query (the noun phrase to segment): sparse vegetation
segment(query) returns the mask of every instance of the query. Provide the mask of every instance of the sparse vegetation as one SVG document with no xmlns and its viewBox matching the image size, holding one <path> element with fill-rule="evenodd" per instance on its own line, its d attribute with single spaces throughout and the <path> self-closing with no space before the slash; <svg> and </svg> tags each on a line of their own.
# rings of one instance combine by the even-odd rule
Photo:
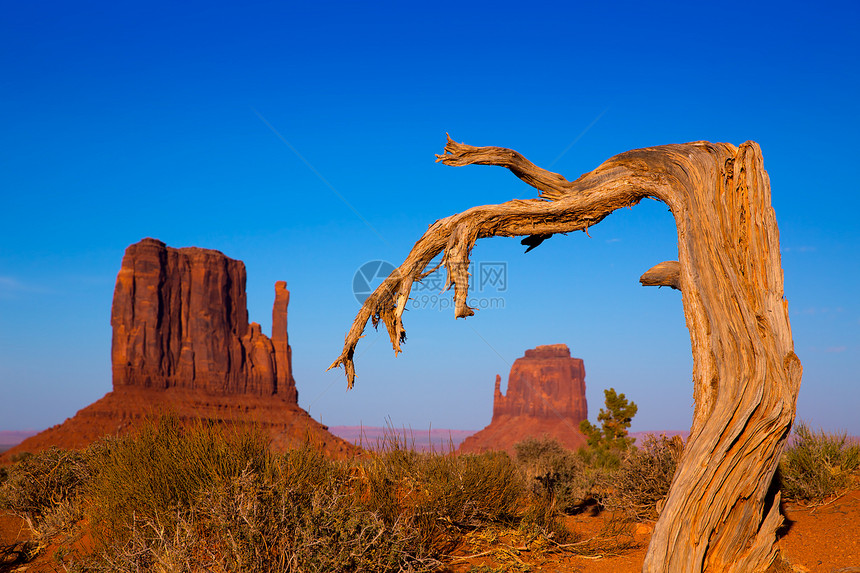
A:
<svg viewBox="0 0 860 573">
<path fill-rule="evenodd" d="M 428 571 L 437 569 L 441 559 L 455 549 L 466 535 L 486 527 L 513 530 L 525 527 L 536 536 L 554 534 L 542 531 L 531 517 L 529 495 L 522 475 L 515 463 L 504 453 L 459 456 L 413 452 L 395 438 L 384 450 L 347 461 L 333 461 L 309 446 L 273 455 L 265 439 L 251 427 L 234 428 L 203 424 L 184 428 L 177 418 L 163 418 L 144 427 L 136 435 L 102 440 L 83 452 L 49 450 L 14 466 L 0 496 L 2 506 L 29 520 L 36 529 L 52 515 L 65 515 L 64 533 L 83 523 L 94 539 L 96 551 L 91 555 L 77 555 L 69 548 L 64 549 L 65 562 L 80 571 L 329 571 Z"/>
<path fill-rule="evenodd" d="M 672 437 L 648 435 L 639 449 L 630 445 L 619 457 L 617 468 L 607 467 L 605 457 L 600 458 L 586 448 L 576 452 L 564 449 L 555 439 L 528 439 L 516 445 L 517 459 L 536 497 L 550 497 L 558 510 L 568 513 L 576 513 L 587 507 L 596 506 L 624 519 L 636 521 L 656 520 L 662 502 L 667 494 L 684 446 L 680 437 Z"/>
<path fill-rule="evenodd" d="M 639 521 L 656 520 L 669 489 L 684 447 L 683 440 L 677 436 L 670 438 L 664 436 L 647 435 L 640 447 L 628 449 L 619 470 L 614 473 L 612 480 L 613 487 L 606 492 L 601 501 L 607 509 L 623 513 L 631 519 Z"/>
<path fill-rule="evenodd" d="M 528 547 L 530 552 L 562 551 L 603 555 L 621 552 L 633 543 L 631 520 L 656 520 L 684 446 L 680 438 L 648 436 L 638 448 L 627 445 L 616 469 L 586 450 L 572 453 L 550 438 L 530 439 L 517 445 L 515 461 L 503 453 L 461 455 L 413 452 L 395 435 L 382 449 L 348 461 L 334 461 L 308 446 L 275 455 L 264 437 L 253 428 L 205 424 L 188 427 L 169 417 L 151 423 L 133 436 L 102 440 L 81 453 L 53 449 L 31 456 L 9 467 L 7 480 L 0 485 L 0 507 L 26 519 L 39 538 L 25 549 L 36 553 L 48 542 L 60 545 L 59 558 L 66 569 L 78 571 L 276 571 L 299 572 L 348 571 L 434 571 L 457 554 L 497 554 L 501 564 L 513 548 Z M 787 450 L 780 468 L 785 496 L 814 502 L 847 488 L 860 466 L 860 446 L 850 444 L 843 434 L 829 435 L 798 424 L 796 442 Z M 604 530 L 585 540 L 565 527 L 562 515 L 587 508 L 608 510 Z M 71 547 L 76 528 L 83 527 L 94 537 L 95 551 L 82 556 Z"/>
<path fill-rule="evenodd" d="M 805 424 L 801 422 L 795 426 L 794 442 L 787 448 L 778 469 L 782 492 L 785 498 L 803 502 L 814 503 L 840 493 L 849 487 L 860 469 L 860 444 L 850 444 L 845 432 L 830 434 L 820 430 L 815 433 Z"/>
<path fill-rule="evenodd" d="M 269 451 L 268 442 L 261 434 L 251 430 L 203 423 L 185 429 L 177 417 L 167 416 L 146 425 L 133 437 L 109 438 L 100 442 L 87 453 L 93 474 L 87 485 L 87 498 L 93 502 L 87 505 L 87 517 L 92 525 L 95 540 L 106 544 L 126 542 L 133 530 L 133 521 L 156 524 L 168 533 L 172 533 L 182 512 L 215 489 L 228 486 L 241 476 L 254 476 L 270 482 L 274 471 L 272 456 Z"/>
</svg>

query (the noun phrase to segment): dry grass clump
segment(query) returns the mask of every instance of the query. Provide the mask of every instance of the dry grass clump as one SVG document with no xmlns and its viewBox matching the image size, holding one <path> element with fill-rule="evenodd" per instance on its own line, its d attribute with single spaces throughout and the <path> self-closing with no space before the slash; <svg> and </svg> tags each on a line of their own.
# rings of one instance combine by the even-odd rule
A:
<svg viewBox="0 0 860 573">
<path fill-rule="evenodd" d="M 516 459 L 524 474 L 533 494 L 537 497 L 551 498 L 553 505 L 563 512 L 569 513 L 574 512 L 592 499 L 603 474 L 600 470 L 586 463 L 581 455 L 567 449 L 557 440 L 545 436 L 539 439 L 529 438 L 515 445 Z"/>
<path fill-rule="evenodd" d="M 827 498 L 841 493 L 850 487 L 854 478 L 860 471 L 860 444 L 849 443 L 846 432 L 828 434 L 821 430 L 814 432 L 805 424 L 801 422 L 795 426 L 795 440 L 786 450 L 780 463 L 778 473 L 784 498 L 810 503 L 817 503 Z"/>
<path fill-rule="evenodd" d="M 7 469 L 7 475 L 0 488 L 0 510 L 6 510 L 23 518 L 37 537 L 50 536 L 68 528 L 80 515 L 78 495 L 83 484 L 89 479 L 91 471 L 85 453 L 51 448 L 40 453 L 26 456 L 19 462 Z"/>
<path fill-rule="evenodd" d="M 424 561 L 409 554 L 410 532 L 400 526 L 387 527 L 375 513 L 355 505 L 352 497 L 344 491 L 349 487 L 345 472 L 310 472 L 315 475 L 290 475 L 285 482 L 269 481 L 249 471 L 203 490 L 194 503 L 178 513 L 171 530 L 152 520 L 133 520 L 131 534 L 124 545 L 112 545 L 84 569 L 91 571 L 249 571 L 253 572 L 398 571 L 427 571 Z M 290 461 L 305 469 L 315 462 L 328 463 L 309 447 L 292 453 Z M 306 481 L 301 477 L 324 477 L 324 482 Z M 288 472 L 297 466 L 287 463 L 282 470 Z"/>
<path fill-rule="evenodd" d="M 408 527 L 416 533 L 415 548 L 416 555 L 443 555 L 451 551 L 459 542 L 464 532 L 492 523 L 510 524 L 518 521 L 525 494 L 524 485 L 516 467 L 505 453 L 493 453 L 457 456 L 421 453 L 404 449 L 395 444 L 387 450 L 371 456 L 356 468 L 360 478 L 356 483 L 361 502 L 376 513 L 386 525 L 392 526 L 406 519 Z"/>
<path fill-rule="evenodd" d="M 186 428 L 176 416 L 166 416 L 146 425 L 133 436 L 106 439 L 87 450 L 93 477 L 87 483 L 86 496 L 90 501 L 86 513 L 96 541 L 107 545 L 125 542 L 131 534 L 135 523 L 152 523 L 171 533 L 181 513 L 197 502 L 204 492 L 230 483 L 241 475 L 272 476 L 273 464 L 267 441 L 261 433 L 245 428 L 225 426 L 211 423 L 199 423 Z"/>
<path fill-rule="evenodd" d="M 428 570 L 431 562 L 421 544 L 421 532 L 414 529 L 409 514 L 373 504 L 376 498 L 365 495 L 368 481 L 360 467 L 331 460 L 307 445 L 280 456 L 271 453 L 263 436 L 251 428 L 232 429 L 216 425 L 203 425 L 184 430 L 170 418 L 145 428 L 138 436 L 106 442 L 93 461 L 97 469 L 87 490 L 90 521 L 102 552 L 83 566 L 88 571 L 211 571 L 288 572 Z"/>
</svg>

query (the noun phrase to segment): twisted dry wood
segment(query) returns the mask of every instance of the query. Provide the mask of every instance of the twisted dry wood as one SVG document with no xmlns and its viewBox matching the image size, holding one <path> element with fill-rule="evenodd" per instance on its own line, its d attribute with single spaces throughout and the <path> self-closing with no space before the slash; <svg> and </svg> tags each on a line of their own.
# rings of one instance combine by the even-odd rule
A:
<svg viewBox="0 0 860 573">
<path fill-rule="evenodd" d="M 676 219 L 680 260 L 660 263 L 641 276 L 642 284 L 671 286 L 681 291 L 694 360 L 693 378 L 695 407 L 691 435 L 651 541 L 644 567 L 645 572 L 749 572 L 765 570 L 774 559 L 775 532 L 780 522 L 778 492 L 771 490 L 774 472 L 792 422 L 801 375 L 801 364 L 794 353 L 780 262 L 778 231 L 770 200 L 770 187 L 758 145 L 750 141 L 739 146 L 698 142 L 641 149 L 619 154 L 573 182 L 536 166 L 515 151 L 494 147 L 473 147 L 450 140 L 437 160 L 447 165 L 502 165 L 541 192 L 539 198 L 476 207 L 433 223 L 405 260 L 367 299 L 348 332 L 342 354 L 330 367 L 344 366 L 350 388 L 355 380 L 353 353 L 368 320 L 386 325 L 396 354 L 406 337 L 401 318 L 413 283 L 427 276 L 430 261 L 441 252 L 448 272 L 448 286 L 454 286 L 455 318 L 474 314 L 467 304 L 469 254 L 477 239 L 494 236 L 531 236 L 530 246 L 553 234 L 587 229 L 620 207 L 632 206 L 648 196 L 666 203 Z"/>
</svg>

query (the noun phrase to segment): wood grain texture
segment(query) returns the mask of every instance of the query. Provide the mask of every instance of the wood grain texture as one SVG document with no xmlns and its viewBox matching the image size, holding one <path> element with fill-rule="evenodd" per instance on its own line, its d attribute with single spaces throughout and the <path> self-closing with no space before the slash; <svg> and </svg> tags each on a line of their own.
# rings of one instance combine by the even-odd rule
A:
<svg viewBox="0 0 860 573">
<path fill-rule="evenodd" d="M 476 207 L 433 223 L 400 266 L 365 301 L 346 336 L 344 350 L 331 367 L 344 366 L 350 388 L 355 380 L 353 353 L 367 322 L 386 325 L 396 354 L 406 339 L 402 316 L 413 282 L 428 276 L 430 260 L 442 252 L 450 286 L 454 288 L 455 318 L 473 315 L 467 304 L 469 254 L 477 239 L 495 236 L 540 236 L 588 229 L 617 209 L 651 198 L 664 202 L 673 214 L 677 225 L 679 260 L 662 263 L 642 275 L 643 284 L 665 285 L 680 289 L 692 346 L 695 409 L 690 437 L 650 544 L 643 571 L 650 572 L 753 572 L 766 570 L 775 557 L 775 531 L 780 524 L 779 493 L 771 488 L 777 464 L 793 421 L 802 369 L 794 350 L 783 287 L 778 228 L 771 204 L 769 181 L 758 145 L 696 142 L 640 149 L 619 154 L 574 181 L 537 167 L 515 151 L 496 147 L 476 147 L 449 141 L 437 161 L 454 166 L 477 164 L 503 166 L 541 192 L 538 198 Z"/>
</svg>

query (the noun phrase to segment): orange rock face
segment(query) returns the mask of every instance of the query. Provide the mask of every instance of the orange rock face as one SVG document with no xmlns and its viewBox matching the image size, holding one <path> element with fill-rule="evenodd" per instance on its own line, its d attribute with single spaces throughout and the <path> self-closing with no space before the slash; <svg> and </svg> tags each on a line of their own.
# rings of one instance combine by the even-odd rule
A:
<svg viewBox="0 0 860 573">
<path fill-rule="evenodd" d="M 174 249 L 155 239 L 148 238 L 126 248 L 114 293 L 111 322 L 113 328 L 112 349 L 113 391 L 64 422 L 30 438 L 0 456 L 2 462 L 23 451 L 36 452 L 54 445 L 65 448 L 82 448 L 103 436 L 127 432 L 144 420 L 167 412 L 189 422 L 197 420 L 243 424 L 252 422 L 269 434 L 274 448 L 283 449 L 308 441 L 333 455 L 351 455 L 358 448 L 334 436 L 298 406 L 298 395 L 292 374 L 291 353 L 287 331 L 287 309 L 290 297 L 284 281 L 276 282 L 272 338 L 263 335 L 259 324 L 248 322 L 245 286 L 246 277 L 244 264 L 217 251 L 197 248 Z"/>
<path fill-rule="evenodd" d="M 214 395 L 252 394 L 261 396 L 276 395 L 289 402 L 297 403 L 297 394 L 291 372 L 290 355 L 286 328 L 289 293 L 283 280 L 276 284 L 272 340 L 262 334 L 258 324 L 248 322 L 245 288 L 246 276 L 244 264 L 217 251 L 192 247 L 176 249 L 154 239 L 147 238 L 127 248 L 117 280 L 112 309 L 112 357 L 114 389 L 126 386 L 160 389 L 179 388 L 204 391 Z"/>
<path fill-rule="evenodd" d="M 292 374 L 291 349 L 288 342 L 287 319 L 287 308 L 289 303 L 290 295 L 285 281 L 278 281 L 275 285 L 275 301 L 273 306 L 272 329 L 272 339 L 276 368 L 276 386 L 281 396 L 286 400 L 293 403 L 297 403 L 298 395 Z"/>
<path fill-rule="evenodd" d="M 556 438 L 568 448 L 575 449 L 586 445 L 586 438 L 579 430 L 580 421 L 587 419 L 587 404 L 585 394 L 585 368 L 581 359 L 571 357 L 568 347 L 562 344 L 535 347 L 525 352 L 525 356 L 517 359 L 511 368 L 506 396 L 501 393 L 501 377 L 497 375 L 495 385 L 493 415 L 490 425 L 465 440 L 460 448 L 460 452 L 477 452 L 493 450 L 505 450 L 512 454 L 515 444 L 528 437 L 540 438 L 545 435 Z"/>
</svg>

